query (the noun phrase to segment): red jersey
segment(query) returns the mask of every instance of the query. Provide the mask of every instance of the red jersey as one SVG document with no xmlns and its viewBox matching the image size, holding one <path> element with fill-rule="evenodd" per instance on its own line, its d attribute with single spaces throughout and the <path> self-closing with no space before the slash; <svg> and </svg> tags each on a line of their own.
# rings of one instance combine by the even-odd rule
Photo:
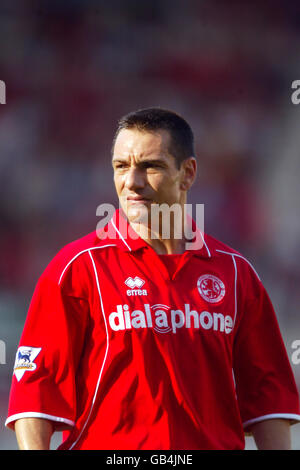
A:
<svg viewBox="0 0 300 470">
<path fill-rule="evenodd" d="M 126 236 L 134 233 L 117 211 L 99 238 L 95 232 L 68 245 L 59 252 L 40 277 L 33 296 L 17 353 L 11 389 L 7 426 L 12 428 L 16 419 L 24 417 L 39 417 L 52 420 L 59 429 L 65 428 L 60 449 L 148 449 L 153 450 L 244 449 L 244 430 L 254 422 L 270 418 L 284 418 L 300 422 L 298 394 L 289 361 L 271 302 L 255 270 L 242 255 L 208 235 L 203 235 L 202 249 L 186 251 L 173 257 L 159 256 L 142 238 Z"/>
</svg>

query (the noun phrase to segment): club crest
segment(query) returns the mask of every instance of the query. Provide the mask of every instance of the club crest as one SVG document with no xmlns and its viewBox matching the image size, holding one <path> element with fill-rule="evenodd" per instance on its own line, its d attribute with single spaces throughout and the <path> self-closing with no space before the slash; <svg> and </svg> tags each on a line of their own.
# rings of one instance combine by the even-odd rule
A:
<svg viewBox="0 0 300 470">
<path fill-rule="evenodd" d="M 200 295 L 205 301 L 216 304 L 222 301 L 225 295 L 225 287 L 224 283 L 220 279 L 213 275 L 209 274 L 204 275 L 200 276 L 197 282 L 197 287 Z"/>
</svg>

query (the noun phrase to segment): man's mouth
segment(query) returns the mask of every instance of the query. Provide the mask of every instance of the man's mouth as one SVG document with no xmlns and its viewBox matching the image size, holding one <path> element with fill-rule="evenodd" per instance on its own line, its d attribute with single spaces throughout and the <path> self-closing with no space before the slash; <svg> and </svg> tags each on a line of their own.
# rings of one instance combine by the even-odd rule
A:
<svg viewBox="0 0 300 470">
<path fill-rule="evenodd" d="M 150 202 L 152 201 L 148 198 L 143 197 L 145 196 L 127 196 L 126 201 L 131 204 L 145 204 Z"/>
</svg>

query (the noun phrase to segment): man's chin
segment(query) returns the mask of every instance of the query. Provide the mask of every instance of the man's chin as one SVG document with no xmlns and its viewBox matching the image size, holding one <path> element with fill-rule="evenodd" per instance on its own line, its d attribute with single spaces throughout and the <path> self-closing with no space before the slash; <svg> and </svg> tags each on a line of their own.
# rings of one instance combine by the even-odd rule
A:
<svg viewBox="0 0 300 470">
<path fill-rule="evenodd" d="M 141 204 L 140 205 L 136 205 L 136 207 L 127 208 L 126 212 L 124 211 L 126 215 L 129 222 L 130 223 L 135 224 L 139 224 L 148 225 L 149 221 L 149 209 L 145 206 Z"/>
</svg>

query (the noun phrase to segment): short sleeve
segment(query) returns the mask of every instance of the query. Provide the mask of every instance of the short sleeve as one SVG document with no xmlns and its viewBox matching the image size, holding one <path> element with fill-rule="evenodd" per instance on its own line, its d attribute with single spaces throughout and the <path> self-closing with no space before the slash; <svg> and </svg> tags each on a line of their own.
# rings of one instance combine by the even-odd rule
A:
<svg viewBox="0 0 300 470">
<path fill-rule="evenodd" d="M 49 419 L 56 423 L 56 429 L 63 429 L 74 425 L 76 414 L 76 399 L 75 376 L 81 353 L 84 343 L 84 339 L 89 309 L 87 300 L 83 298 L 74 296 L 71 292 L 67 294 L 59 284 L 47 276 L 43 275 L 36 286 L 25 323 L 16 356 L 9 401 L 8 416 L 5 425 L 13 429 L 15 420 L 25 417 L 37 417 Z"/>
<path fill-rule="evenodd" d="M 263 285 L 254 272 L 242 275 L 244 296 L 243 303 L 243 310 L 240 314 L 240 320 L 237 328 L 233 352 L 233 366 L 238 404 L 243 425 L 245 429 L 252 424 L 265 419 L 278 418 L 288 419 L 292 422 L 300 421 L 299 398 L 297 388 L 285 346 L 274 309 L 268 294 Z"/>
</svg>

